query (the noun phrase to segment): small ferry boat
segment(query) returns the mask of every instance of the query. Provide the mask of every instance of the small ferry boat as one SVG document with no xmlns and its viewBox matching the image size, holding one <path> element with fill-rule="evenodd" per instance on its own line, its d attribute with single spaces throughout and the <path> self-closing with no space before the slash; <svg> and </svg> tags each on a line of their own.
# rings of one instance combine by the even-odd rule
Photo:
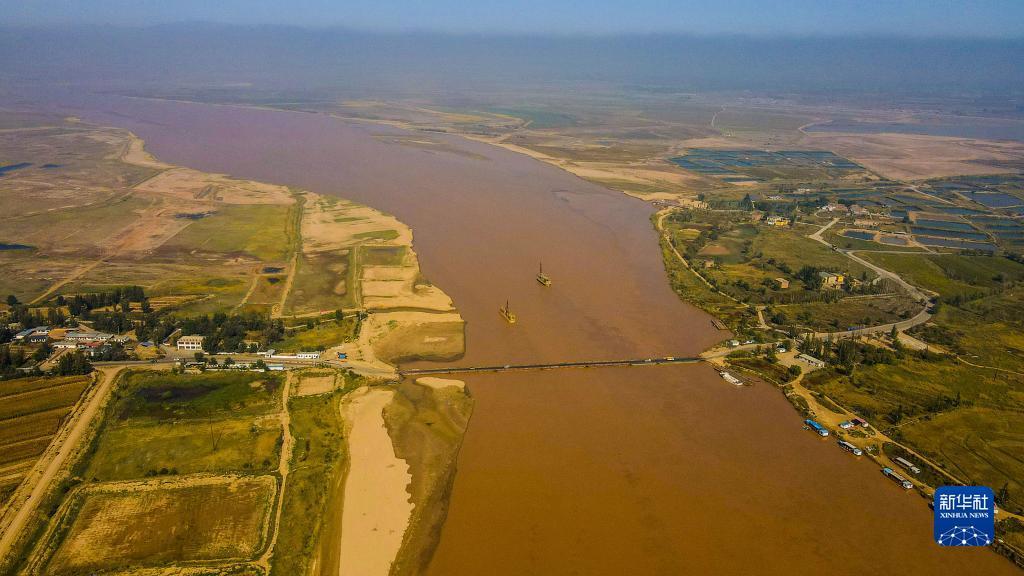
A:
<svg viewBox="0 0 1024 576">
<path fill-rule="evenodd" d="M 719 375 L 725 380 L 730 383 L 737 386 L 742 386 L 743 382 L 738 378 L 726 371 L 719 371 Z"/>
<path fill-rule="evenodd" d="M 550 278 L 543 272 L 542 263 L 540 265 L 539 272 L 536 277 L 537 281 L 544 286 L 550 286 L 552 282 Z"/>
<path fill-rule="evenodd" d="M 894 470 L 888 467 L 882 468 L 882 473 L 904 488 L 908 490 L 914 488 L 913 483 L 903 477 Z"/>
<path fill-rule="evenodd" d="M 829 435 L 829 431 L 823 426 L 817 422 L 811 419 L 806 419 L 804 422 L 807 428 L 814 431 L 814 432 L 823 437 L 827 437 Z"/>
<path fill-rule="evenodd" d="M 857 456 L 861 456 L 863 453 L 863 451 L 848 441 L 841 440 L 837 442 L 841 448 Z"/>
<path fill-rule="evenodd" d="M 508 300 L 504 307 L 499 308 L 499 311 L 502 317 L 510 324 L 515 324 L 517 319 L 516 315 L 511 311 Z"/>
</svg>

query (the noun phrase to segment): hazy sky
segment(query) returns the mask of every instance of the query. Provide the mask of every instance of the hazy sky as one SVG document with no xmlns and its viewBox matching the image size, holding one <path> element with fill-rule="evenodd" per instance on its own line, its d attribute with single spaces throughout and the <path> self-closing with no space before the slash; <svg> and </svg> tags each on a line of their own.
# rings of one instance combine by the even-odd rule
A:
<svg viewBox="0 0 1024 576">
<path fill-rule="evenodd" d="M 243 24 L 288 24 L 304 26 L 338 26 L 376 30 L 419 30 L 490 33 L 578 33 L 683 32 L 703 34 L 808 35 L 885 34 L 932 36 L 1024 37 L 1024 0 L 511 0 L 302 0 L 282 1 L 260 0 L 0 0 L 0 23 L 22 25 L 73 24 L 143 25 L 185 21 L 207 21 Z"/>
</svg>

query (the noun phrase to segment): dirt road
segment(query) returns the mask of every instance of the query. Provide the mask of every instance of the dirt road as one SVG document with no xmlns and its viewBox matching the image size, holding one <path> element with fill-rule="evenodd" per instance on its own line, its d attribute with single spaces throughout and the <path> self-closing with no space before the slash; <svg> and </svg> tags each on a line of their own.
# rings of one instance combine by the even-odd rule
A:
<svg viewBox="0 0 1024 576">
<path fill-rule="evenodd" d="M 88 434 L 91 424 L 104 405 L 112 390 L 118 375 L 125 367 L 117 366 L 98 370 L 100 379 L 79 402 L 66 423 L 54 438 L 35 466 L 12 496 L 12 504 L 0 522 L 0 561 L 7 557 L 19 536 L 58 476 L 73 455 L 79 451 L 83 440 Z"/>
</svg>

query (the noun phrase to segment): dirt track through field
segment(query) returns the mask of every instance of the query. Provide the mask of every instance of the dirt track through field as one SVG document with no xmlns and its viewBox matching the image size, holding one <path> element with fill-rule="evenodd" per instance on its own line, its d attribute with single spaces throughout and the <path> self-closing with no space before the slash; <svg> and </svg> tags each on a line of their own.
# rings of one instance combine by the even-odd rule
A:
<svg viewBox="0 0 1024 576">
<path fill-rule="evenodd" d="M 100 371 L 99 382 L 82 398 L 70 417 L 18 489 L 12 496 L 12 505 L 0 522 L 0 559 L 6 557 L 19 536 L 58 476 L 72 457 L 81 448 L 82 440 L 90 430 L 92 422 L 105 404 L 123 367 L 116 367 Z"/>
</svg>

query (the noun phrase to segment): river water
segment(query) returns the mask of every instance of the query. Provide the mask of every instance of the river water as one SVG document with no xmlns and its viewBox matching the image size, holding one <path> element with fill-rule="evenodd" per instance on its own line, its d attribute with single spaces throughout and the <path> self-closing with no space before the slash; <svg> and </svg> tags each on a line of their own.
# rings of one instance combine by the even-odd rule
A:
<svg viewBox="0 0 1024 576">
<path fill-rule="evenodd" d="M 803 430 L 796 412 L 771 386 L 732 387 L 704 364 L 475 375 L 466 379 L 477 404 L 462 450 L 449 515 L 429 573 L 437 575 L 606 574 L 862 574 L 879 569 L 907 574 L 1015 574 L 1010 563 L 985 550 L 939 549 L 931 540 L 931 515 L 924 501 L 883 478 L 876 467 Z M 76 112 L 84 118 L 133 129 L 161 160 L 214 172 L 301 187 L 358 201 L 391 213 L 412 227 L 424 275 L 451 295 L 467 322 L 467 353 L 462 365 L 692 355 L 724 337 L 703 313 L 679 301 L 666 282 L 648 205 L 515 153 L 451 136 L 416 134 L 439 145 L 400 143 L 403 131 L 312 114 L 157 101 L 79 97 Z M 520 321 L 509 327 L 497 312 L 507 298 Z M 544 289 L 533 279 L 540 259 L 555 283 Z"/>
</svg>

